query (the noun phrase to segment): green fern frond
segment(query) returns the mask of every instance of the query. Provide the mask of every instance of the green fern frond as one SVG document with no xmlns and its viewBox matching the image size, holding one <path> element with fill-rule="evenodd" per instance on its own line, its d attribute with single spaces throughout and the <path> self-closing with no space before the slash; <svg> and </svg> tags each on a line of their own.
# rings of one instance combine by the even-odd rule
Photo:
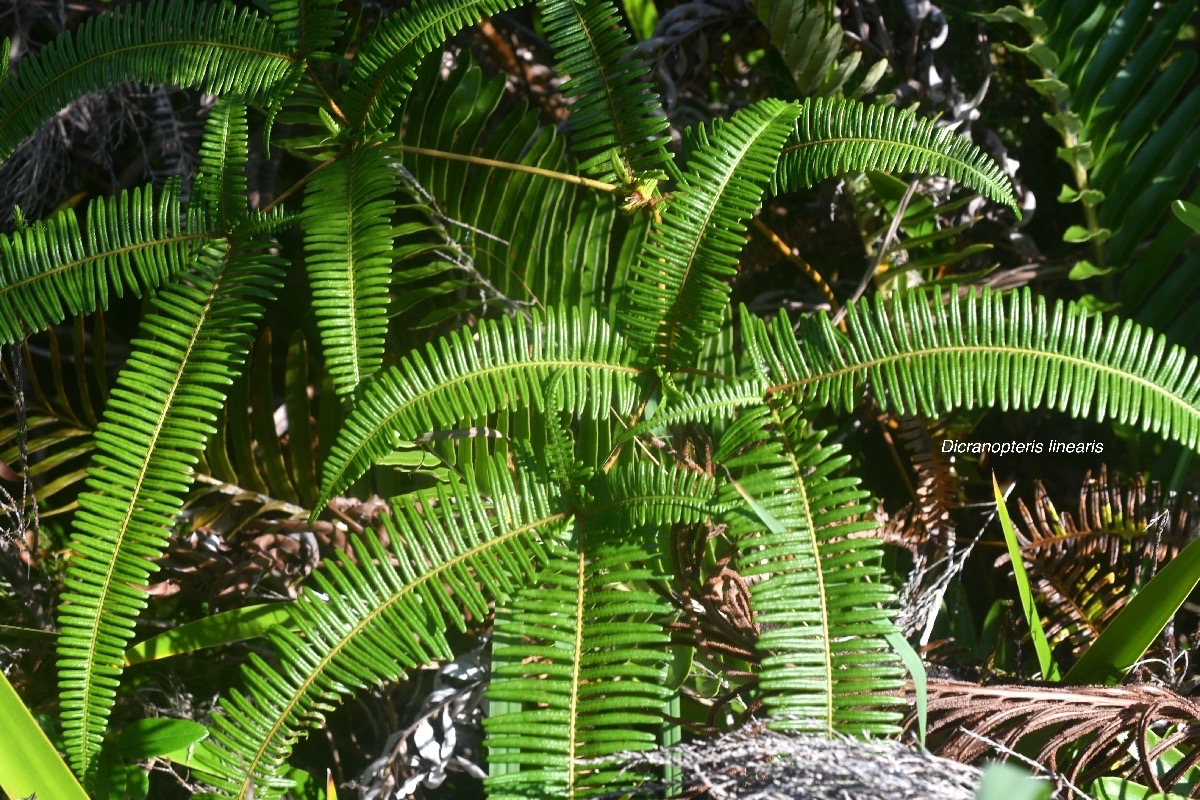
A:
<svg viewBox="0 0 1200 800">
<path fill-rule="evenodd" d="M 833 5 L 809 0 L 752 0 L 758 17 L 768 31 L 771 43 L 778 51 L 802 96 L 828 96 L 840 91 L 857 69 L 861 60 L 861 52 L 854 51 L 839 61 L 844 33 Z M 851 87 L 850 96 L 859 97 L 872 90 L 888 66 L 886 59 L 880 59 Z"/>
<path fill-rule="evenodd" d="M 212 94 L 225 95 L 249 104 L 276 106 L 295 84 L 299 69 L 275 28 L 265 19 L 248 10 L 179 0 L 153 0 L 115 7 L 111 13 L 85 20 L 75 32 L 60 36 L 37 53 L 22 60 L 14 76 L 0 86 L 0 160 L 8 157 L 22 140 L 39 129 L 45 121 L 80 96 L 127 81 L 193 87 Z"/>
<path fill-rule="evenodd" d="M 290 41 L 297 58 L 301 59 L 332 47 L 340 29 L 345 13 L 338 8 L 340 0 L 269 0 L 268 5 L 271 21 Z"/>
<path fill-rule="evenodd" d="M 350 693 L 400 677 L 409 669 L 452 656 L 445 634 L 448 624 L 464 630 L 464 617 L 487 618 L 490 600 L 501 601 L 532 581 L 539 566 L 546 561 L 546 540 L 558 537 L 568 520 L 547 488 L 528 481 L 516 487 L 505 466 L 492 469 L 490 498 L 472 478 L 437 487 L 424 505 L 408 498 L 395 501 L 391 513 L 382 517 L 392 547 L 386 550 L 375 535 L 354 541 L 354 561 L 342 554 L 316 571 L 300 600 L 288 607 L 296 625 L 273 628 L 270 637 L 280 656 L 278 670 L 254 655 L 243 671 L 249 694 L 234 693 L 224 700 L 212 726 L 214 762 L 222 765 L 214 783 L 223 796 L 260 800 L 279 796 L 289 783 L 282 776 L 292 745 L 308 729 L 322 725 L 323 715 Z M 288 629 L 304 631 L 303 638 Z"/>
<path fill-rule="evenodd" d="M 936 126 L 932 121 L 892 107 L 866 105 L 856 101 L 818 98 L 804 101 L 794 130 L 783 147 L 773 183 L 773 192 L 777 194 L 796 190 L 845 172 L 881 171 L 888 172 L 915 172 L 945 176 L 1019 212 L 1010 181 L 998 165 L 974 144 L 945 127 Z"/>
<path fill-rule="evenodd" d="M 558 312 L 545 317 L 535 311 L 529 319 L 504 317 L 499 322 L 485 321 L 476 329 L 464 329 L 428 347 L 426 354 L 412 353 L 397 366 L 380 372 L 366 383 L 325 464 L 322 490 L 317 510 L 395 448 L 397 441 L 410 441 L 464 420 L 478 420 L 502 408 L 543 407 L 542 385 L 554 370 L 566 373 L 560 388 L 561 411 L 601 418 L 610 412 L 627 413 L 634 405 L 641 371 L 633 365 L 638 355 L 596 315 L 576 316 Z"/>
<path fill-rule="evenodd" d="M 822 434 L 806 433 L 802 417 L 790 405 L 761 406 L 742 415 L 720 440 L 715 459 L 729 471 L 732 479 L 721 486 L 719 498 L 733 509 L 725 517 L 741 554 L 738 561 L 742 576 L 768 576 L 751 588 L 751 604 L 760 633 L 757 646 L 764 653 L 760 681 L 774 727 L 810 732 L 884 735 L 895 731 L 900 714 L 891 708 L 903 702 L 898 695 L 904 675 L 884 636 L 893 629 L 894 592 L 882 576 L 880 542 L 860 535 L 879 527 L 869 516 L 872 507 L 855 479 L 835 475 L 850 459 L 836 456 L 839 447 L 821 447 Z"/>
<path fill-rule="evenodd" d="M 616 175 L 609 161 L 608 153 L 613 147 L 635 175 L 653 169 L 669 161 L 663 134 L 670 122 L 659 111 L 660 103 L 652 89 L 649 66 L 637 56 L 621 18 L 611 2 L 604 0 L 581 2 L 574 0 L 539 0 L 546 35 L 554 48 L 559 73 L 570 77 L 560 88 L 565 96 L 574 99 L 570 116 L 572 150 L 578 155 L 591 154 L 579 167 L 582 171 L 599 175 L 606 180 L 616 180 Z"/>
<path fill-rule="evenodd" d="M 738 112 L 730 121 L 714 123 L 711 133 L 701 127 L 692 134 L 683 183 L 673 196 L 639 255 L 623 297 L 628 313 L 623 315 L 631 342 L 656 355 L 656 360 L 669 367 L 693 364 L 707 339 L 718 331 L 728 300 L 729 287 L 724 281 L 736 272 L 737 256 L 744 244 L 745 221 L 759 208 L 763 191 L 775 167 L 778 152 L 798 111 L 796 105 L 768 99 Z"/>
<path fill-rule="evenodd" d="M 91 773 L 111 709 L 125 649 L 137 616 L 145 605 L 147 578 L 154 569 L 150 561 L 161 553 L 191 481 L 192 468 L 225 397 L 224 390 L 244 358 L 254 326 L 282 281 L 281 261 L 258 252 L 259 247 L 241 243 L 231 247 L 223 240 L 202 250 L 185 283 L 172 283 L 154 298 L 154 311 L 144 319 L 141 337 L 112 391 L 95 439 L 97 450 L 74 522 L 70 546 L 75 554 L 68 565 L 60 614 L 59 669 L 66 747 L 73 767 L 81 776 Z"/>
<path fill-rule="evenodd" d="M 585 509 L 586 519 L 603 520 L 607 528 L 624 531 L 646 525 L 693 524 L 711 515 L 714 509 L 712 502 L 715 486 L 713 478 L 701 472 L 640 461 L 630 465 L 620 465 L 593 481 L 594 498 Z"/>
<path fill-rule="evenodd" d="M 347 98 L 346 111 L 353 124 L 369 133 L 380 131 L 390 124 L 397 109 L 411 90 L 419 66 L 428 54 L 439 48 L 457 31 L 483 18 L 520 5 L 524 0 L 419 0 L 409 7 L 388 17 L 371 31 L 357 55 L 345 87 Z"/>
<path fill-rule="evenodd" d="M 206 218 L 213 220 L 218 231 L 229 232 L 246 214 L 246 196 L 247 184 L 245 170 L 248 158 L 248 132 L 245 106 L 223 98 L 209 113 L 199 151 L 200 163 L 197 179 L 198 193 L 204 205 Z"/>
<path fill-rule="evenodd" d="M 387 325 L 387 310 L 391 276 L 395 175 L 385 150 L 377 146 L 358 145 L 314 176 L 307 187 L 304 211 L 308 276 L 312 287 L 314 311 L 325 351 L 325 359 L 339 396 L 346 397 L 381 366 Z"/>
<path fill-rule="evenodd" d="M 762 403 L 767 384 L 759 378 L 747 381 L 733 381 L 712 386 L 701 386 L 679 398 L 659 407 L 650 418 L 623 431 L 617 442 L 622 442 L 655 429 L 672 427 L 688 423 L 711 423 L 718 420 L 733 419 L 737 409 Z"/>
<path fill-rule="evenodd" d="M 880 299 L 851 306 L 845 335 L 822 316 L 805 320 L 795 335 L 787 319 L 780 319 L 771 329 L 744 313 L 744 341 L 770 384 L 768 395 L 801 394 L 808 400 L 844 409 L 853 408 L 867 386 L 884 409 L 935 416 L 957 408 L 1048 409 L 1134 425 L 1195 449 L 1200 440 L 1200 363 L 1182 348 L 1168 346 L 1166 339 L 1131 321 L 1095 315 L 1079 304 L 1056 301 L 1052 307 L 1028 290 L 1010 293 L 972 290 L 964 297 L 951 287 L 948 298 L 935 291 L 913 291 L 891 303 Z"/>
<path fill-rule="evenodd" d="M 62 321 L 69 314 L 87 313 L 108 307 L 110 291 L 120 298 L 128 291 L 137 296 L 164 283 L 184 267 L 210 238 L 194 220 L 181 224 L 179 181 L 168 182 L 156 203 L 151 187 L 124 192 L 119 197 L 95 200 L 88 206 L 83 235 L 74 211 L 67 209 L 5 237 L 0 235 L 0 342 L 8 344 Z"/>
<path fill-rule="evenodd" d="M 423 312 L 422 325 L 442 323 L 447 315 L 464 315 L 473 306 L 510 311 L 535 306 L 599 306 L 606 291 L 605 277 L 616 204 L 614 197 L 564 182 L 504 168 L 505 163 L 570 175 L 577 169 L 565 152 L 565 139 L 544 123 L 537 112 L 522 107 L 506 114 L 496 113 L 505 92 L 503 76 L 488 80 L 478 67 L 465 63 L 440 80 L 441 58 L 426 58 L 405 107 L 401 140 L 405 146 L 422 148 L 422 153 L 403 152 L 403 163 L 415 185 L 410 187 L 425 219 L 406 229 L 404 258 L 397 261 L 396 282 L 407 289 L 397 295 L 396 306 Z M 490 164 L 469 164 L 440 157 L 444 154 L 489 158 Z M 430 303 L 436 291 L 446 302 Z"/>
<path fill-rule="evenodd" d="M 658 620 L 670 612 L 660 597 L 638 585 L 655 576 L 652 571 L 637 566 L 637 547 L 611 547 L 590 558 L 581 549 L 553 548 L 550 561 L 513 603 L 498 610 L 493 651 L 493 677 L 487 695 L 493 703 L 517 704 L 519 709 L 490 716 L 484 721 L 492 773 L 486 783 L 490 800 L 526 800 L 531 797 L 582 798 L 630 790 L 648 777 L 615 764 L 580 764 L 579 759 L 599 759 L 621 752 L 656 748 L 656 731 L 672 691 L 664 687 L 669 639 Z"/>
</svg>

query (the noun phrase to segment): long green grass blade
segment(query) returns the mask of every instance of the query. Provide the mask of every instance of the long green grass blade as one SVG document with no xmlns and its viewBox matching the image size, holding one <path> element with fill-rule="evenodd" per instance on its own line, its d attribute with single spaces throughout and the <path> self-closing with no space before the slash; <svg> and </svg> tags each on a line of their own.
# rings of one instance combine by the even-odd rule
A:
<svg viewBox="0 0 1200 800">
<path fill-rule="evenodd" d="M 1042 677 L 1051 680 L 1058 680 L 1059 670 L 1053 659 L 1033 598 L 1016 535 L 1006 506 L 1005 499 L 993 473 L 993 484 L 999 519 L 1003 530 L 1008 551 L 1011 560 L 1024 614 L 1028 622 Z"/>
<path fill-rule="evenodd" d="M 273 626 L 286 624 L 290 619 L 284 603 L 268 603 L 229 610 L 179 626 L 137 644 L 125 652 L 125 666 L 159 659 L 265 635 Z"/>
</svg>

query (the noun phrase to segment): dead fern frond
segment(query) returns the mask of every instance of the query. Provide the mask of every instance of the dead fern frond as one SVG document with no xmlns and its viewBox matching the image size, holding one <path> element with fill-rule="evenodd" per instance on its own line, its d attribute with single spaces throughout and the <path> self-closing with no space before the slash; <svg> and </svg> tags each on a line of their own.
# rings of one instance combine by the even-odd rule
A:
<svg viewBox="0 0 1200 800">
<path fill-rule="evenodd" d="M 1078 524 L 1070 513 L 1059 513 L 1041 483 L 1036 484 L 1032 511 L 1022 500 L 1019 506 L 1024 525 L 1017 531 L 1025 564 L 1037 593 L 1047 635 L 1054 645 L 1065 643 L 1074 657 L 1080 655 L 1124 606 L 1137 587 L 1145 584 L 1194 537 L 1197 517 L 1196 497 L 1189 493 L 1163 495 L 1157 483 L 1146 484 L 1140 475 L 1123 485 L 1104 468 L 1096 478 L 1089 473 L 1079 493 Z M 995 562 L 1011 569 L 1007 554 Z"/>
<path fill-rule="evenodd" d="M 995 754 L 981 736 L 1012 750 L 1023 751 L 1077 785 L 1104 775 L 1120 775 L 1153 787 L 1155 792 L 1165 792 L 1200 761 L 1200 703 L 1165 687 L 1150 684 L 1118 687 L 1003 685 L 984 686 L 956 681 L 930 680 L 928 687 L 928 723 L 930 748 L 944 756 L 967 763 Z M 1156 770 L 1155 761 L 1174 747 L 1182 757 L 1166 773 Z M 1190 796 L 1200 795 L 1199 785 Z"/>
</svg>

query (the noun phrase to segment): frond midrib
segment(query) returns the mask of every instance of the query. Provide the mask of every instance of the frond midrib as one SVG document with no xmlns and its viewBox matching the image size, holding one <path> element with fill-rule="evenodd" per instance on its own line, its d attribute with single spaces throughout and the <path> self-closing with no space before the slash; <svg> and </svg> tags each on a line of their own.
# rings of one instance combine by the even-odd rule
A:
<svg viewBox="0 0 1200 800">
<path fill-rule="evenodd" d="M 571 691 L 569 712 L 568 749 L 567 769 L 568 773 L 567 792 L 569 800 L 575 800 L 577 767 L 576 762 L 576 754 L 578 734 L 578 711 L 580 680 L 583 659 L 584 599 L 586 584 L 586 560 L 582 550 L 576 550 L 576 592 L 575 615 L 574 656 L 572 660 Z"/>
<path fill-rule="evenodd" d="M 369 443 L 396 420 L 403 417 L 410 408 L 423 402 L 432 394 L 444 391 L 458 384 L 484 376 L 511 370 L 546 368 L 553 369 L 575 367 L 608 371 L 615 374 L 640 375 L 642 370 L 605 361 L 560 359 L 543 359 L 534 361 L 523 361 L 482 368 L 464 373 L 437 384 L 413 396 L 390 413 L 384 416 L 364 435 L 358 436 L 360 443 L 352 450 L 347 451 L 343 457 L 344 465 L 324 483 L 330 487 L 337 486 L 354 467 L 355 461 Z"/>
<path fill-rule="evenodd" d="M 4 136 L 4 131 L 18 118 L 23 109 L 38 97 L 47 94 L 51 88 L 95 63 L 125 53 L 131 53 L 147 49 L 167 47 L 171 48 L 183 46 L 201 46 L 233 52 L 238 52 L 274 58 L 295 64 L 295 59 L 287 54 L 225 42 L 214 39 L 165 39 L 161 41 L 137 43 L 118 48 L 110 49 L 73 65 L 45 83 L 38 84 L 38 91 L 29 93 L 23 99 L 13 106 L 6 119 L 0 119 L 0 138 Z"/>
<path fill-rule="evenodd" d="M 1047 350 L 1041 350 L 1025 347 L 990 345 L 951 345 L 920 348 L 856 362 L 842 368 L 826 371 L 793 381 L 767 386 L 767 395 L 784 393 L 801 389 L 813 384 L 848 376 L 897 361 L 911 361 L 943 354 L 1002 354 L 1058 361 L 1065 364 L 1084 367 L 1089 371 L 1119 377 L 1122 382 L 1134 382 L 1168 400 L 1191 416 L 1200 417 L 1200 409 L 1186 403 L 1183 399 L 1144 377 L 1094 360 Z"/>
<path fill-rule="evenodd" d="M 362 366 L 360 353 L 361 345 L 359 329 L 360 316 L 357 312 L 359 302 L 357 275 L 355 268 L 355 207 L 353 190 L 356 172 L 359 165 L 356 158 L 351 157 L 347 159 L 346 229 L 345 233 L 347 268 L 346 273 L 349 290 L 348 306 L 352 312 L 342 316 L 343 321 L 348 318 L 350 330 L 349 343 L 352 387 L 358 387 L 362 380 Z"/>
<path fill-rule="evenodd" d="M 363 630 L 399 601 L 434 578 L 457 566 L 469 563 L 474 556 L 533 530 L 569 518 L 569 513 L 558 512 L 518 527 L 482 542 L 457 554 L 404 586 L 402 590 L 394 594 L 384 603 L 377 606 L 341 637 L 339 641 L 322 656 L 277 715 L 251 758 L 243 765 L 239 763 L 239 769 L 246 777 L 238 794 L 239 799 L 253 797 L 254 779 L 261 765 L 266 759 L 270 746 L 302 700 L 324 670 L 348 644 L 354 641 Z"/>
<path fill-rule="evenodd" d="M 102 616 L 113 582 L 113 574 L 117 567 L 122 543 L 128 534 L 132 519 L 139 506 L 138 501 L 146 475 L 151 463 L 151 453 L 157 449 L 157 442 L 173 406 L 173 401 L 184 379 L 185 368 L 177 371 L 163 404 L 163 411 L 155 422 L 143 462 L 133 486 L 125 513 L 112 544 L 113 556 L 107 560 L 103 581 L 92 597 L 96 602 L 98 620 L 86 631 L 88 662 L 92 663 L 102 628 L 106 627 Z M 96 682 L 90 667 L 84 681 L 82 696 L 82 712 L 78 740 L 83 743 L 81 766 L 81 773 L 86 774 L 89 757 L 88 745 L 93 691 Z M 198 324 L 193 328 L 179 364 L 186 365 L 204 327 L 202 323 L 219 295 L 219 290 L 226 273 L 223 269 L 207 297 L 201 312 L 197 316 Z M 231 250 L 226 249 L 225 260 L 229 258 Z"/>
</svg>

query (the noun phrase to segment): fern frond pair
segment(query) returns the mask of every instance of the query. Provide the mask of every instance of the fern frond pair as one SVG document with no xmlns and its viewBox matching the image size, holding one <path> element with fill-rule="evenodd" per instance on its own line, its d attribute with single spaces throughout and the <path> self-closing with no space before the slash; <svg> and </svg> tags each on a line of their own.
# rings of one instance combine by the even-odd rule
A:
<svg viewBox="0 0 1200 800">
<path fill-rule="evenodd" d="M 717 332 L 728 301 L 727 279 L 736 272 L 737 256 L 744 244 L 745 221 L 758 209 L 780 148 L 798 111 L 794 105 L 769 99 L 740 112 L 727 122 L 714 124 L 711 132 L 698 127 L 690 140 L 683 183 L 671 197 L 660 226 L 653 227 L 632 271 L 623 300 L 629 307 L 628 329 L 630 340 L 671 369 L 694 361 L 707 339 Z"/>
<path fill-rule="evenodd" d="M 879 540 L 861 536 L 877 528 L 857 479 L 835 477 L 850 458 L 837 455 L 838 447 L 821 447 L 821 435 L 809 433 L 795 407 L 780 403 L 749 409 L 729 428 L 717 447 L 716 459 L 730 474 L 720 489 L 720 499 L 731 509 L 724 517 L 739 548 L 739 571 L 744 577 L 763 576 L 751 589 L 756 624 L 762 629 L 757 644 L 763 656 L 760 683 L 775 726 L 808 732 L 888 734 L 898 722 L 896 689 L 903 675 L 883 636 L 890 630 L 894 591 L 881 577 Z"/>
<path fill-rule="evenodd" d="M 398 500 L 383 520 L 392 546 L 386 550 L 374 536 L 354 542 L 355 562 L 344 556 L 311 576 L 314 583 L 291 608 L 303 637 L 281 626 L 270 633 L 281 659 L 278 672 L 255 655 L 243 670 L 251 695 L 235 693 L 224 701 L 214 721 L 210 761 L 221 765 L 215 784 L 225 796 L 259 800 L 279 796 L 290 783 L 280 777 L 293 744 L 306 729 L 319 725 L 325 712 L 348 693 L 403 676 L 408 669 L 451 656 L 445 633 L 448 622 L 463 630 L 466 614 L 481 620 L 489 614 L 488 601 L 507 598 L 534 580 L 537 569 L 549 558 L 547 543 L 562 538 L 566 519 L 549 488 L 530 481 L 516 484 L 500 464 L 490 474 L 491 494 L 485 495 L 472 477 L 437 488 L 424 505 L 411 499 Z"/>
<path fill-rule="evenodd" d="M 155 311 L 146 317 L 133 354 L 111 392 L 105 415 L 96 433 L 97 450 L 74 522 L 70 545 L 76 554 L 69 564 L 60 615 L 59 662 L 67 751 L 78 774 L 90 775 L 114 700 L 117 678 L 136 617 L 144 607 L 151 559 L 160 555 L 191 478 L 191 470 L 224 401 L 224 391 L 245 355 L 253 326 L 282 281 L 281 262 L 244 245 L 233 250 L 225 241 L 204 248 L 186 280 L 163 289 L 154 299 Z"/>
<path fill-rule="evenodd" d="M 656 731 L 672 691 L 665 686 L 668 638 L 659 620 L 669 611 L 659 596 L 639 586 L 654 575 L 651 570 L 635 565 L 644 554 L 636 547 L 613 547 L 589 557 L 582 548 L 559 547 L 550 550 L 551 560 L 511 604 L 497 614 L 489 700 L 518 705 L 516 710 L 491 716 L 485 721 L 491 771 L 487 784 L 491 800 L 520 800 L 535 795 L 589 798 L 634 785 L 646 776 L 622 769 L 622 764 L 584 763 L 622 752 L 652 749 L 657 745 Z"/>
</svg>

